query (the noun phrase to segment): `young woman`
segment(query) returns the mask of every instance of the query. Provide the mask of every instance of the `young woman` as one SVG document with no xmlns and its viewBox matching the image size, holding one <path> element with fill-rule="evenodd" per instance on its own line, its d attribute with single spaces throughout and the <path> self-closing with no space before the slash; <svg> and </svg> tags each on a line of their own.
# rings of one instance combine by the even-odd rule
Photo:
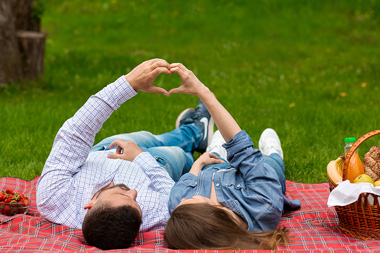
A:
<svg viewBox="0 0 380 253">
<path fill-rule="evenodd" d="M 183 82 L 181 86 L 171 90 L 168 94 L 183 93 L 195 95 L 204 103 L 215 122 L 220 132 L 215 134 L 211 141 L 210 147 L 215 146 L 221 150 L 221 143 L 228 142 L 222 145 L 227 151 L 227 160 L 221 160 L 215 153 L 205 153 L 195 161 L 189 173 L 183 175 L 171 190 L 169 205 L 171 216 L 165 229 L 165 240 L 170 248 L 179 249 L 275 249 L 280 242 L 287 243 L 288 237 L 286 228 L 277 228 L 283 212 L 297 209 L 301 206 L 298 200 L 291 201 L 284 196 L 285 190 L 285 181 L 282 148 L 278 137 L 274 129 L 266 129 L 261 136 L 259 143 L 260 149 L 253 149 L 253 143 L 247 133 L 241 130 L 238 124 L 207 87 L 199 81 L 195 75 L 183 65 L 179 63 L 170 64 L 170 73 L 178 73 Z M 185 118 L 180 122 L 186 122 Z"/>
</svg>

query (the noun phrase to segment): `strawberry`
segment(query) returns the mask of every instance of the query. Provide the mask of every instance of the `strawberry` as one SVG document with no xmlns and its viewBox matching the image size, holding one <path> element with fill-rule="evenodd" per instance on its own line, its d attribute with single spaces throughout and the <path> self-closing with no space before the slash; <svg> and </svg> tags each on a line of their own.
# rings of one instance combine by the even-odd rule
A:
<svg viewBox="0 0 380 253">
<path fill-rule="evenodd" d="M 7 204 L 5 207 L 4 205 L 3 214 L 5 215 L 9 215 L 10 208 Z"/>
<path fill-rule="evenodd" d="M 13 195 L 14 193 L 14 191 L 10 189 L 6 189 L 6 193 L 9 194 Z"/>
</svg>

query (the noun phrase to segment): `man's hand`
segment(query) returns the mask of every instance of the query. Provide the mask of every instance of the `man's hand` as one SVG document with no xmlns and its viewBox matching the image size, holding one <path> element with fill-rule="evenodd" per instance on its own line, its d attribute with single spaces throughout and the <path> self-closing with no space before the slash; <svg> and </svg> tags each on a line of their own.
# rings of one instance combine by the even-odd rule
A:
<svg viewBox="0 0 380 253">
<path fill-rule="evenodd" d="M 219 157 L 212 153 L 203 153 L 193 164 L 193 165 L 190 171 L 189 172 L 197 176 L 198 176 L 199 172 L 206 166 L 213 164 L 225 163 L 224 162 L 224 161 L 219 159 Z"/>
<path fill-rule="evenodd" d="M 157 76 L 159 76 L 161 73 L 170 74 L 169 67 L 170 67 L 169 63 L 162 59 L 153 59 L 144 62 L 137 66 L 129 73 L 125 77 L 134 90 L 140 90 L 151 93 L 158 93 L 168 95 L 168 93 L 165 89 L 158 87 L 154 86 L 153 82 Z"/>
<path fill-rule="evenodd" d="M 110 149 L 116 146 L 117 146 L 116 151 L 116 153 L 111 153 L 106 157 L 113 159 L 121 159 L 125 160 L 130 161 L 132 162 L 135 158 L 136 156 L 143 152 L 139 146 L 133 142 L 131 141 L 125 141 L 118 139 L 114 141 L 109 145 Z"/>
<path fill-rule="evenodd" d="M 177 73 L 180 77 L 182 81 L 182 83 L 180 87 L 172 89 L 169 91 L 169 95 L 171 95 L 177 93 L 184 93 L 199 96 L 200 93 L 204 93 L 210 90 L 195 76 L 193 72 L 186 68 L 183 64 L 179 63 L 172 63 L 174 64 L 170 64 L 170 72 L 173 73 Z"/>
</svg>

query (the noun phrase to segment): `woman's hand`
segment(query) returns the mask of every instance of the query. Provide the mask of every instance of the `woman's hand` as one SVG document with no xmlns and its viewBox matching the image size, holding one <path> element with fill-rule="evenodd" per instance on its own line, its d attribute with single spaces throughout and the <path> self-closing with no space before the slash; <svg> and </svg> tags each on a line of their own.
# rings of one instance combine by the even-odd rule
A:
<svg viewBox="0 0 380 253">
<path fill-rule="evenodd" d="M 213 164 L 217 164 L 224 163 L 224 161 L 219 159 L 219 157 L 212 153 L 203 153 L 194 163 L 190 171 L 190 173 L 194 174 L 194 175 L 198 176 L 199 172 L 206 166 Z"/>
<path fill-rule="evenodd" d="M 171 73 L 177 73 L 180 77 L 182 81 L 182 83 L 180 87 L 172 89 L 169 91 L 169 95 L 175 94 L 178 93 L 184 93 L 198 96 L 199 98 L 199 94 L 204 93 L 210 90 L 195 76 L 193 72 L 186 68 L 183 64 L 179 63 L 172 63 L 169 68 Z"/>
<path fill-rule="evenodd" d="M 137 155 L 138 155 L 144 151 L 138 146 L 138 145 L 131 141 L 125 141 L 118 139 L 114 141 L 109 145 L 110 149 L 116 146 L 117 146 L 116 151 L 116 153 L 111 153 L 106 157 L 113 159 L 121 159 L 129 161 L 133 161 Z"/>
</svg>

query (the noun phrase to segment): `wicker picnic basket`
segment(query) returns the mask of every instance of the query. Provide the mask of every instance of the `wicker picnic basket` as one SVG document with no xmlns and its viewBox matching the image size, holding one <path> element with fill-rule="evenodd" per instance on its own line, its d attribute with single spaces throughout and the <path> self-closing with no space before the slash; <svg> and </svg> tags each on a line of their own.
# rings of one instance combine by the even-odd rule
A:
<svg viewBox="0 0 380 253">
<path fill-rule="evenodd" d="M 335 206 L 339 221 L 339 228 L 345 233 L 357 238 L 367 240 L 380 240 L 380 196 L 372 193 L 362 193 L 356 202 L 350 204 L 345 206 Z M 354 153 L 361 144 L 368 139 L 376 135 L 380 134 L 380 130 L 375 130 L 368 133 L 359 138 L 352 146 L 346 155 L 343 170 L 342 179 L 343 181 L 347 179 L 347 173 L 349 161 Z M 330 190 L 334 189 L 336 185 L 329 181 Z"/>
</svg>

